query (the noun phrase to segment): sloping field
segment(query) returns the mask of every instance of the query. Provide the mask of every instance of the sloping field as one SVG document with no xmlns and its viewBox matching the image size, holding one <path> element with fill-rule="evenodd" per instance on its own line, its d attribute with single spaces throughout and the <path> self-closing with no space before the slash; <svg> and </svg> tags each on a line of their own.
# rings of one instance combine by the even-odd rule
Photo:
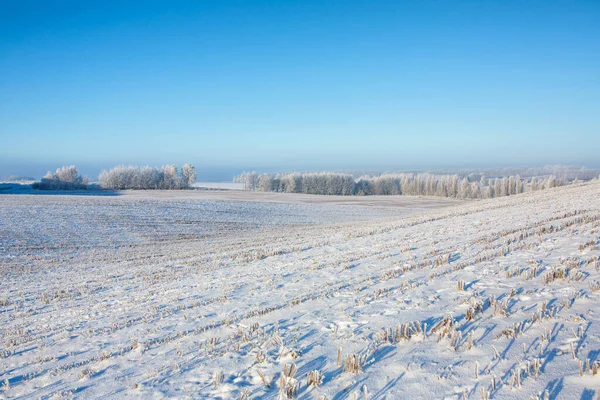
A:
<svg viewBox="0 0 600 400">
<path fill-rule="evenodd" d="M 470 399 L 594 399 L 600 386 L 600 262 L 600 183 L 595 182 L 510 197 L 458 205 L 398 216 L 398 209 L 341 205 L 208 202 L 128 197 L 40 196 L 0 195 L 0 395 L 9 398 L 179 398 Z"/>
</svg>

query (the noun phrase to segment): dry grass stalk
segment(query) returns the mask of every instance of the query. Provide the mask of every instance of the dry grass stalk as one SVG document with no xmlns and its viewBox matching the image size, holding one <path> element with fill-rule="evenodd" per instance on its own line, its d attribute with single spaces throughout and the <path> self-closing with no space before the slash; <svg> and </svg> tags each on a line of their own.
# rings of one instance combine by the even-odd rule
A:
<svg viewBox="0 0 600 400">
<path fill-rule="evenodd" d="M 354 374 L 359 373 L 362 369 L 362 360 L 360 355 L 356 353 L 347 356 L 344 362 L 344 366 L 343 368 L 344 372 L 348 373 L 352 373 Z"/>
<path fill-rule="evenodd" d="M 541 365 L 540 359 L 539 358 L 535 358 L 533 362 L 534 377 L 536 378 L 538 377 Z"/>
<path fill-rule="evenodd" d="M 480 388 L 480 392 L 481 400 L 489 400 L 490 394 L 490 392 L 489 391 L 485 391 L 484 388 Z"/>
<path fill-rule="evenodd" d="M 465 319 L 468 321 L 474 320 L 473 319 L 475 314 L 475 310 L 473 308 L 469 308 L 466 313 L 465 315 Z"/>
<path fill-rule="evenodd" d="M 266 357 L 265 353 L 264 353 L 260 350 L 258 350 L 256 354 L 255 359 L 256 363 L 260 364 L 261 363 L 265 362 L 267 357 Z"/>
<path fill-rule="evenodd" d="M 89 377 L 93 375 L 93 371 L 89 368 L 88 369 L 87 367 L 80 371 L 79 375 L 79 379 L 84 379 Z"/>
<path fill-rule="evenodd" d="M 539 269 L 537 266 L 533 266 L 533 267 L 525 271 L 522 275 L 522 279 L 525 280 L 529 280 L 534 278 L 538 275 Z"/>
<path fill-rule="evenodd" d="M 495 301 L 493 305 L 494 306 L 493 315 L 496 316 L 502 315 L 501 316 L 507 317 L 509 316 L 508 311 L 508 300 L 507 300 L 503 302 L 501 301 Z"/>
<path fill-rule="evenodd" d="M 440 332 L 440 336 L 446 336 L 450 334 L 454 329 L 454 327 L 455 323 L 453 318 L 451 317 L 446 317 L 435 325 L 434 326 L 431 330 L 431 333 L 436 333 Z"/>
<path fill-rule="evenodd" d="M 265 376 L 261 371 L 257 369 L 257 373 L 266 387 L 269 388 L 271 387 L 269 381 L 270 380 L 267 380 Z"/>
<path fill-rule="evenodd" d="M 454 330 L 452 333 L 452 335 L 450 337 L 450 344 L 452 348 L 456 351 L 458 350 L 462 337 L 462 332 Z"/>
<path fill-rule="evenodd" d="M 510 381 L 510 387 L 511 391 L 514 387 L 521 387 L 521 372 L 520 368 L 514 368 L 512 371 L 512 375 Z"/>
<path fill-rule="evenodd" d="M 589 282 L 590 291 L 594 292 L 600 290 L 600 281 L 593 281 Z"/>
<path fill-rule="evenodd" d="M 412 339 L 411 338 L 416 335 L 424 332 L 421 326 L 420 321 L 414 321 L 401 324 L 397 325 L 393 332 L 391 332 L 388 336 L 391 342 L 392 340 L 397 343 L 401 341 Z"/>
<path fill-rule="evenodd" d="M 521 323 L 517 323 L 513 324 L 510 328 L 505 328 L 501 333 L 497 335 L 497 338 L 500 338 L 503 334 L 507 338 L 515 338 L 522 334 L 523 332 L 523 322 L 519 322 Z"/>
<path fill-rule="evenodd" d="M 310 372 L 309 372 L 307 380 L 307 386 L 310 387 L 317 387 L 321 385 L 323 381 L 323 374 L 318 370 L 314 370 Z"/>
<path fill-rule="evenodd" d="M 502 358 L 496 347 L 494 345 L 490 346 L 492 347 L 496 358 L 500 359 L 501 361 L 502 359 Z"/>
<path fill-rule="evenodd" d="M 224 380 L 224 376 L 222 371 L 218 371 L 220 372 L 216 372 L 213 376 L 213 385 L 214 389 L 217 389 L 219 386 Z"/>
<path fill-rule="evenodd" d="M 294 398 L 297 392 L 299 385 L 298 381 L 294 377 L 297 371 L 296 365 L 292 363 L 293 364 L 285 364 L 284 369 L 282 373 L 278 382 L 279 386 L 279 399 L 290 399 Z"/>
<path fill-rule="evenodd" d="M 591 369 L 590 360 L 588 359 L 586 359 L 586 369 L 588 373 L 591 373 Z"/>
</svg>

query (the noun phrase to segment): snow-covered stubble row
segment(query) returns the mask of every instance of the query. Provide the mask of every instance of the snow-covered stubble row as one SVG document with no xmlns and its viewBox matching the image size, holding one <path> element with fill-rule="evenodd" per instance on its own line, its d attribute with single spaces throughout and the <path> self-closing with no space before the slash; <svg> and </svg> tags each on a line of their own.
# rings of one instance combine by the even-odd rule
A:
<svg viewBox="0 0 600 400">
<path fill-rule="evenodd" d="M 233 237 L 212 238 L 209 246 L 197 236 L 151 242 L 132 242 L 101 251 L 92 244 L 46 257 L 38 248 L 24 248 L 15 259 L 5 257 L 0 299 L 2 392 L 6 397 L 77 396 L 200 398 L 269 398 L 286 397 L 338 399 L 365 396 L 369 398 L 592 398 L 600 385 L 596 361 L 600 361 L 600 321 L 595 312 L 600 291 L 598 265 L 600 226 L 600 183 L 594 182 L 500 199 L 488 200 L 401 218 L 311 226 L 294 226 L 249 230 Z"/>
</svg>

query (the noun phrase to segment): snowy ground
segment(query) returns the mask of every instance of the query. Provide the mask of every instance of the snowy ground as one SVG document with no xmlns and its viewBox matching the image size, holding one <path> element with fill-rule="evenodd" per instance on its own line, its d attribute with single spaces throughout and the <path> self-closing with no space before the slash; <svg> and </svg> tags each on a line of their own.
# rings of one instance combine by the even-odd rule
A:
<svg viewBox="0 0 600 400">
<path fill-rule="evenodd" d="M 197 188 L 209 189 L 230 190 L 243 190 L 243 183 L 227 182 L 196 182 L 193 186 Z"/>
<path fill-rule="evenodd" d="M 536 398 L 595 399 L 600 383 L 600 312 L 597 317 L 599 294 L 600 182 L 594 182 L 510 197 L 459 204 L 443 208 L 352 205 L 211 200 L 175 195 L 132 194 L 121 196 L 0 195 L 0 398 L 263 398 L 384 399 Z"/>
</svg>

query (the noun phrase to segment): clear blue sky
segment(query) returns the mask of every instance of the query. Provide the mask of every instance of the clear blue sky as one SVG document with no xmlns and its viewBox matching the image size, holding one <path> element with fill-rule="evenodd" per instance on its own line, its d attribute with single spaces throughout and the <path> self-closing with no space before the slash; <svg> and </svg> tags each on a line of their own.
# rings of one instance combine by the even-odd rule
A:
<svg viewBox="0 0 600 400">
<path fill-rule="evenodd" d="M 437 167 L 534 165 L 553 163 L 600 165 L 600 1 L 224 1 L 4 1 L 0 2 L 0 176 L 11 173 L 36 174 L 69 162 L 84 166 L 93 175 L 101 167 L 124 164 L 194 163 L 199 170 L 230 171 L 247 168 L 268 169 L 433 168 Z"/>
</svg>

